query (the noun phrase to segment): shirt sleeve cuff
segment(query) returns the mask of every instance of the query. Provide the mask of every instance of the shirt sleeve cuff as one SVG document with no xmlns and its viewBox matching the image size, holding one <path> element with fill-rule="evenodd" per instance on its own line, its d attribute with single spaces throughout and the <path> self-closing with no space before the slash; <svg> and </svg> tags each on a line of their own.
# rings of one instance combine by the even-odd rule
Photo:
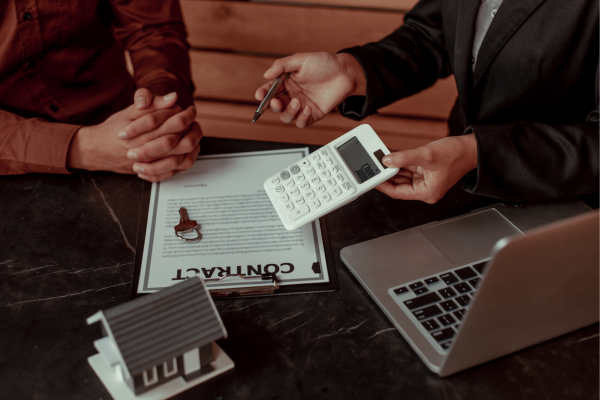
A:
<svg viewBox="0 0 600 400">
<path fill-rule="evenodd" d="M 59 123 L 49 122 L 34 119 L 29 121 L 33 124 L 31 133 L 26 147 L 24 160 L 30 172 L 69 174 L 75 172 L 67 167 L 67 161 L 68 153 L 71 141 L 76 132 L 81 128 L 81 125 L 74 125 Z"/>
</svg>

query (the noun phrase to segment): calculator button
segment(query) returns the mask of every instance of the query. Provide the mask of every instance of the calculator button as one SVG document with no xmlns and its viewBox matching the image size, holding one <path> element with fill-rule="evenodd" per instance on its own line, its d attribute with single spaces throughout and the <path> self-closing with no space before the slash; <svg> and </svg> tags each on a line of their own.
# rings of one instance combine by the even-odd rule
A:
<svg viewBox="0 0 600 400">
<path fill-rule="evenodd" d="M 328 178 L 332 175 L 331 174 L 328 170 L 324 170 L 320 172 L 320 175 L 324 178 Z"/>
<path fill-rule="evenodd" d="M 298 197 L 294 199 L 293 200 L 296 205 L 297 206 L 301 205 L 305 203 L 305 201 L 303 197 Z"/>
<path fill-rule="evenodd" d="M 312 190 L 308 190 L 310 191 L 305 192 L 304 196 L 306 199 L 307 200 L 311 200 L 315 198 L 316 196 L 315 192 Z"/>
<path fill-rule="evenodd" d="M 341 168 L 337 165 L 333 166 L 332 165 L 331 169 L 330 169 L 333 174 L 338 173 L 341 171 Z"/>
<path fill-rule="evenodd" d="M 323 148 L 319 150 L 319 154 L 323 157 L 327 156 L 328 155 L 327 151 Z"/>
<path fill-rule="evenodd" d="M 345 182 L 344 176 L 342 174 L 338 173 L 335 177 L 336 178 L 338 182 Z"/>
<path fill-rule="evenodd" d="M 307 169 L 311 164 L 309 160 L 307 159 L 305 159 L 299 162 L 300 166 L 304 169 Z"/>
<path fill-rule="evenodd" d="M 315 198 L 311 200 L 311 204 L 310 202 L 312 208 L 315 209 L 319 207 L 320 207 L 321 204 L 319 200 Z"/>
<path fill-rule="evenodd" d="M 332 187 L 336 185 L 336 182 L 334 178 L 330 178 L 326 180 L 326 184 L 330 187 Z"/>
<path fill-rule="evenodd" d="M 305 180 L 305 178 L 304 174 L 300 173 L 300 174 L 294 176 L 294 178 L 297 182 L 301 182 Z"/>
<path fill-rule="evenodd" d="M 270 182 L 271 186 L 276 186 L 280 181 L 281 180 L 277 177 L 274 177 Z"/>
<path fill-rule="evenodd" d="M 292 165 L 290 168 L 290 170 L 293 176 L 294 175 L 295 175 L 300 172 L 300 167 L 297 165 Z"/>
<path fill-rule="evenodd" d="M 284 204 L 284 208 L 286 212 L 290 213 L 294 208 L 294 204 L 292 202 L 288 202 Z"/>
<path fill-rule="evenodd" d="M 290 195 L 294 197 L 296 197 L 300 195 L 300 191 L 297 187 L 293 187 L 295 188 L 292 188 L 289 192 Z"/>
<path fill-rule="evenodd" d="M 300 189 L 302 189 L 304 191 L 308 190 L 309 188 L 310 190 L 310 184 L 308 182 L 304 182 L 300 184 Z"/>
<path fill-rule="evenodd" d="M 316 153 L 313 153 L 310 157 L 311 160 L 315 162 L 319 161 L 320 160 L 320 156 Z"/>
<path fill-rule="evenodd" d="M 305 169 L 305 173 L 309 176 L 311 176 L 315 174 L 316 172 L 314 168 L 312 167 L 308 167 L 310 168 Z"/>
<path fill-rule="evenodd" d="M 326 169 L 326 164 L 325 166 L 324 162 L 320 161 L 316 163 L 316 166 L 319 171 L 321 171 L 325 169 Z"/>
<path fill-rule="evenodd" d="M 324 160 L 325 164 L 328 165 L 332 165 L 333 163 L 334 162 L 330 159 L 332 158 L 326 157 Z"/>
<path fill-rule="evenodd" d="M 289 199 L 289 197 L 287 193 L 282 193 L 278 195 L 278 198 L 281 203 L 284 203 L 288 201 Z"/>
<path fill-rule="evenodd" d="M 281 172 L 280 175 L 281 180 L 284 181 L 290 178 L 290 173 L 287 171 L 285 170 Z"/>
<path fill-rule="evenodd" d="M 329 202 L 331 199 L 331 195 L 328 193 L 324 193 L 319 196 L 319 197 L 322 202 L 325 203 Z"/>
<path fill-rule="evenodd" d="M 316 185 L 320 183 L 321 181 L 319 177 L 317 176 L 316 176 L 310 179 L 311 186 L 312 185 Z"/>
<path fill-rule="evenodd" d="M 331 195 L 332 193 L 333 197 L 337 197 L 342 194 L 342 189 L 339 188 L 341 187 L 336 186 L 331 189 Z"/>
<path fill-rule="evenodd" d="M 351 184 L 348 182 L 343 182 L 341 186 L 344 191 L 353 192 L 355 191 L 355 189 L 352 184 Z"/>
<path fill-rule="evenodd" d="M 317 186 L 316 185 L 315 191 L 318 193 L 322 193 L 326 191 L 326 189 L 325 185 L 321 184 Z"/>
<path fill-rule="evenodd" d="M 294 180 L 289 180 L 289 181 L 285 183 L 285 185 L 287 188 L 291 188 L 295 186 L 295 184 Z"/>
<path fill-rule="evenodd" d="M 280 193 L 286 192 L 285 191 L 285 189 L 283 185 L 278 185 L 280 186 L 276 186 L 274 190 L 275 190 L 275 192 L 279 194 Z"/>
<path fill-rule="evenodd" d="M 301 205 L 291 212 L 289 216 L 290 221 L 295 221 L 299 219 L 303 216 L 309 213 L 310 209 L 307 205 Z"/>
</svg>

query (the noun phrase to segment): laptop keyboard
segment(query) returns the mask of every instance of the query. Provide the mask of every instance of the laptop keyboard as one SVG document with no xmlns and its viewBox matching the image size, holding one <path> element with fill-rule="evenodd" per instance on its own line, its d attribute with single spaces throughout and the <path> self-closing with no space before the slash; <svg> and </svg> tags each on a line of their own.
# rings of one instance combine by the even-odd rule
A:
<svg viewBox="0 0 600 400">
<path fill-rule="evenodd" d="M 446 354 L 459 327 L 461 321 L 468 309 L 478 286 L 480 280 L 483 276 L 484 267 L 488 259 L 486 259 L 407 283 L 400 286 L 389 288 L 389 293 L 434 347 L 442 354 Z"/>
</svg>

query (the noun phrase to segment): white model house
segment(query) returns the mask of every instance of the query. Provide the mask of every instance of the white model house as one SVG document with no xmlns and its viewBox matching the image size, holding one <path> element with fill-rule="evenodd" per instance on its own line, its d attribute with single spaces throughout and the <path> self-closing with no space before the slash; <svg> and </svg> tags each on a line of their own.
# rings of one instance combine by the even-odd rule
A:
<svg viewBox="0 0 600 400">
<path fill-rule="evenodd" d="M 94 342 L 95 347 L 103 358 L 103 365 L 112 367 L 117 380 L 124 382 L 136 396 L 158 387 L 175 379 L 183 378 L 188 383 L 213 371 L 215 356 L 213 352 L 213 341 L 227 337 L 227 333 L 210 295 L 203 281 L 195 277 L 153 294 L 144 296 L 104 311 L 100 311 L 87 319 L 88 324 L 100 322 L 104 337 Z"/>
</svg>

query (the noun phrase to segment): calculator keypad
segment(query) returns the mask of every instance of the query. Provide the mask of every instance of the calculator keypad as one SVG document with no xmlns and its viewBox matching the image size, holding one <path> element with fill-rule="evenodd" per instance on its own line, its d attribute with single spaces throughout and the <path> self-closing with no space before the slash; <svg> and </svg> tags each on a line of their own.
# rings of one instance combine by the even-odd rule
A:
<svg viewBox="0 0 600 400">
<path fill-rule="evenodd" d="M 325 148 L 322 148 L 285 170 L 281 171 L 269 180 L 270 184 L 278 199 L 281 207 L 288 216 L 291 222 L 296 221 L 315 210 L 321 209 L 324 204 L 338 201 L 356 191 L 355 185 L 350 181 L 340 166 L 339 162 L 334 155 Z"/>
</svg>

